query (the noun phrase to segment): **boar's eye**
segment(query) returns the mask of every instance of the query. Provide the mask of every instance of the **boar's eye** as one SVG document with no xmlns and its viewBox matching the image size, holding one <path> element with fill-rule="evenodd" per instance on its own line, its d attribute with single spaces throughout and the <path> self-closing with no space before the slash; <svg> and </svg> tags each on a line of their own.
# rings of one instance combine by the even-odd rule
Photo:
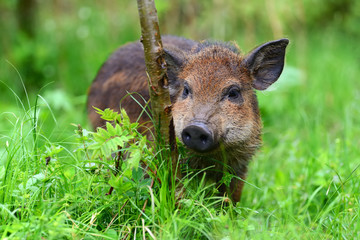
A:
<svg viewBox="0 0 360 240">
<path fill-rule="evenodd" d="M 223 99 L 226 98 L 230 101 L 236 103 L 242 103 L 243 101 L 242 96 L 240 90 L 240 88 L 236 86 L 233 86 L 229 88 L 228 89 L 225 93 Z"/>
<path fill-rule="evenodd" d="M 240 95 L 240 93 L 238 89 L 231 89 L 228 93 L 228 97 L 230 100 L 234 100 L 238 98 Z"/>
<path fill-rule="evenodd" d="M 182 94 L 182 98 L 185 99 L 186 99 L 191 92 L 191 90 L 187 83 L 185 81 L 184 86 L 183 93 Z"/>
</svg>

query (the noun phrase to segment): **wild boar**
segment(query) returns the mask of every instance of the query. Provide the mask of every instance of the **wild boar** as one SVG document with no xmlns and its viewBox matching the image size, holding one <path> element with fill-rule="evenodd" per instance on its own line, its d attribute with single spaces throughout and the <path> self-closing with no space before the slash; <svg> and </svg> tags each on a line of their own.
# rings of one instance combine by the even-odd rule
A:
<svg viewBox="0 0 360 240">
<path fill-rule="evenodd" d="M 168 70 L 169 88 L 176 136 L 189 150 L 191 156 L 188 161 L 189 166 L 194 169 L 203 169 L 208 168 L 209 176 L 219 183 L 225 171 L 238 177 L 231 180 L 230 187 L 219 186 L 220 191 L 229 193 L 234 202 L 240 201 L 242 190 L 246 176 L 249 162 L 261 144 L 261 130 L 262 126 L 255 89 L 260 90 L 265 90 L 279 78 L 284 66 L 285 51 L 288 44 L 288 39 L 282 39 L 268 42 L 256 48 L 246 55 L 242 55 L 238 47 L 233 44 L 228 43 L 207 41 L 199 42 L 172 36 L 164 36 L 163 42 Z M 134 99 L 125 96 L 129 92 L 138 92 L 145 100 L 149 100 L 147 81 L 143 49 L 141 42 L 134 42 L 119 48 L 102 66 L 89 91 L 88 105 L 88 113 L 93 127 L 102 127 L 105 123 L 94 111 L 93 106 L 102 109 L 109 108 L 118 110 L 120 101 L 132 120 L 137 120 L 142 109 Z M 139 118 L 141 123 L 148 121 L 148 117 L 144 114 Z"/>
</svg>

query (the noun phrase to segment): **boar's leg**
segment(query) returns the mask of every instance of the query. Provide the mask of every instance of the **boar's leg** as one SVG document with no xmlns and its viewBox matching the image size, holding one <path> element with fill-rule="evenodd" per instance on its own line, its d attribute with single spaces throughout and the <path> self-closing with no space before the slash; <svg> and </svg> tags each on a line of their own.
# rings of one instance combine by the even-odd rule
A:
<svg viewBox="0 0 360 240">
<path fill-rule="evenodd" d="M 224 184 L 220 184 L 218 187 L 219 192 L 223 195 L 224 193 L 228 193 L 234 204 L 235 204 L 241 200 L 242 190 L 244 185 L 244 181 L 246 177 L 246 174 L 243 175 L 237 177 L 239 177 L 239 178 L 237 178 L 233 177 L 230 183 L 230 185 L 229 187 Z M 219 177 L 218 179 L 217 177 L 217 182 L 219 182 L 221 181 L 221 177 Z M 241 180 L 239 179 L 240 178 L 241 178 Z"/>
<path fill-rule="evenodd" d="M 234 202 L 235 203 L 240 201 L 243 187 L 244 185 L 244 181 L 241 181 L 244 180 L 245 180 L 245 176 L 241 176 L 240 178 L 243 180 L 240 180 L 237 178 L 233 178 L 231 181 L 230 185 L 230 189 L 231 197 Z"/>
</svg>

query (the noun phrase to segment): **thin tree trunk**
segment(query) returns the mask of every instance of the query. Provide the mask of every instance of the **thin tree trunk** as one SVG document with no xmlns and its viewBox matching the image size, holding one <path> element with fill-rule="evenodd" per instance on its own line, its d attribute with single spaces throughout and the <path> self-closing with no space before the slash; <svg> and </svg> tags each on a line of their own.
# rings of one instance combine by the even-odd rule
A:
<svg viewBox="0 0 360 240">
<path fill-rule="evenodd" d="M 27 37 L 32 38 L 35 36 L 35 22 L 37 6 L 37 1 L 35 0 L 19 0 L 17 3 L 17 17 L 19 28 Z"/>
<path fill-rule="evenodd" d="M 153 0 L 137 0 L 142 34 L 141 41 L 144 47 L 145 60 L 148 78 L 152 114 L 155 126 L 156 140 L 157 144 L 165 146 L 170 146 L 172 161 L 168 164 L 172 166 L 173 174 L 180 178 L 180 172 L 177 168 L 178 156 L 175 137 L 171 111 L 171 105 L 170 96 L 168 88 L 168 82 L 167 71 L 162 42 L 159 27 L 157 13 L 154 2 Z"/>
</svg>

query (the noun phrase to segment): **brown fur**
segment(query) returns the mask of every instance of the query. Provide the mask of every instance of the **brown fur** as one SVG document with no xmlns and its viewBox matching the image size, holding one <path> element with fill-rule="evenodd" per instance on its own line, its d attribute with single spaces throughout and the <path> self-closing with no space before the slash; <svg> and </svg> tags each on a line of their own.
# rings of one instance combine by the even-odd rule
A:
<svg viewBox="0 0 360 240">
<path fill-rule="evenodd" d="M 202 169 L 213 166 L 209 175 L 218 182 L 221 178 L 224 171 L 229 171 L 242 179 L 246 178 L 248 163 L 261 143 L 261 122 L 257 100 L 253 87 L 263 90 L 275 81 L 281 73 L 287 40 L 274 41 L 259 47 L 245 57 L 241 55 L 236 47 L 228 44 L 207 42 L 199 43 L 181 38 L 166 36 L 163 40 L 168 68 L 174 122 L 176 135 L 181 141 L 181 133 L 184 128 L 195 121 L 204 123 L 213 132 L 215 141 L 218 143 L 218 147 L 206 153 L 190 152 L 189 165 L 195 169 Z M 120 100 L 129 92 L 139 92 L 147 102 L 149 98 L 142 45 L 138 42 L 126 45 L 115 52 L 101 68 L 89 92 L 88 109 L 90 119 L 94 127 L 102 127 L 105 123 L 94 112 L 93 107 L 118 109 Z M 123 99 L 121 104 L 126 110 L 133 122 L 137 119 L 142 110 L 132 98 L 128 97 Z M 233 178 L 229 189 L 221 187 L 223 192 L 228 191 L 235 202 L 240 200 L 243 185 L 243 181 Z M 238 86 L 241 98 L 235 101 L 231 101 L 227 98 L 226 91 L 232 86 Z M 183 93 L 185 83 L 192 90 L 188 97 L 184 97 Z M 148 117 L 144 113 L 140 119 L 141 124 L 147 122 Z"/>
<path fill-rule="evenodd" d="M 149 96 L 148 87 L 143 48 L 140 42 L 128 44 L 120 48 L 113 54 L 109 58 L 102 66 L 89 90 L 87 108 L 89 118 L 94 128 L 105 126 L 105 120 L 101 119 L 92 107 L 103 109 L 108 108 L 115 109 L 119 109 L 120 101 L 123 108 L 125 108 L 131 120 L 136 121 L 150 97 Z M 188 52 L 195 43 L 195 42 L 176 37 L 168 36 L 163 38 L 163 43 L 165 48 L 173 48 L 174 46 Z M 140 123 L 146 123 L 150 120 L 147 114 L 140 115 Z M 134 95 L 125 97 L 129 93 L 139 93 Z M 141 106 L 132 99 L 133 96 L 141 105 Z M 146 124 L 148 127 L 152 124 Z"/>
<path fill-rule="evenodd" d="M 209 175 L 214 176 L 216 180 L 220 180 L 222 176 L 222 172 L 227 168 L 226 164 L 232 168 L 231 172 L 243 179 L 246 177 L 247 167 L 249 161 L 261 143 L 260 133 L 261 125 L 256 97 L 251 86 L 251 81 L 248 71 L 244 68 L 238 66 L 242 60 L 241 56 L 221 46 L 214 46 L 205 49 L 202 52 L 191 57 L 179 77 L 187 81 L 192 88 L 193 94 L 193 98 L 188 98 L 184 101 L 176 101 L 173 106 L 173 115 L 177 137 L 181 140 L 180 132 L 187 124 L 195 119 L 200 119 L 210 125 L 210 128 L 216 131 L 214 134 L 218 139 L 222 139 L 223 149 L 219 148 L 208 154 L 192 159 L 189 163 L 195 169 L 203 169 L 210 166 L 215 165 L 214 169 Z M 235 104 L 228 101 L 221 101 L 221 91 L 233 84 L 239 84 L 243 90 L 242 95 L 244 102 L 242 105 Z M 243 184 L 240 180 L 232 179 L 233 191 L 232 197 L 234 201 L 239 201 Z M 226 154 L 227 160 L 225 160 L 223 150 Z M 213 171 L 221 169 L 217 172 Z"/>
</svg>

